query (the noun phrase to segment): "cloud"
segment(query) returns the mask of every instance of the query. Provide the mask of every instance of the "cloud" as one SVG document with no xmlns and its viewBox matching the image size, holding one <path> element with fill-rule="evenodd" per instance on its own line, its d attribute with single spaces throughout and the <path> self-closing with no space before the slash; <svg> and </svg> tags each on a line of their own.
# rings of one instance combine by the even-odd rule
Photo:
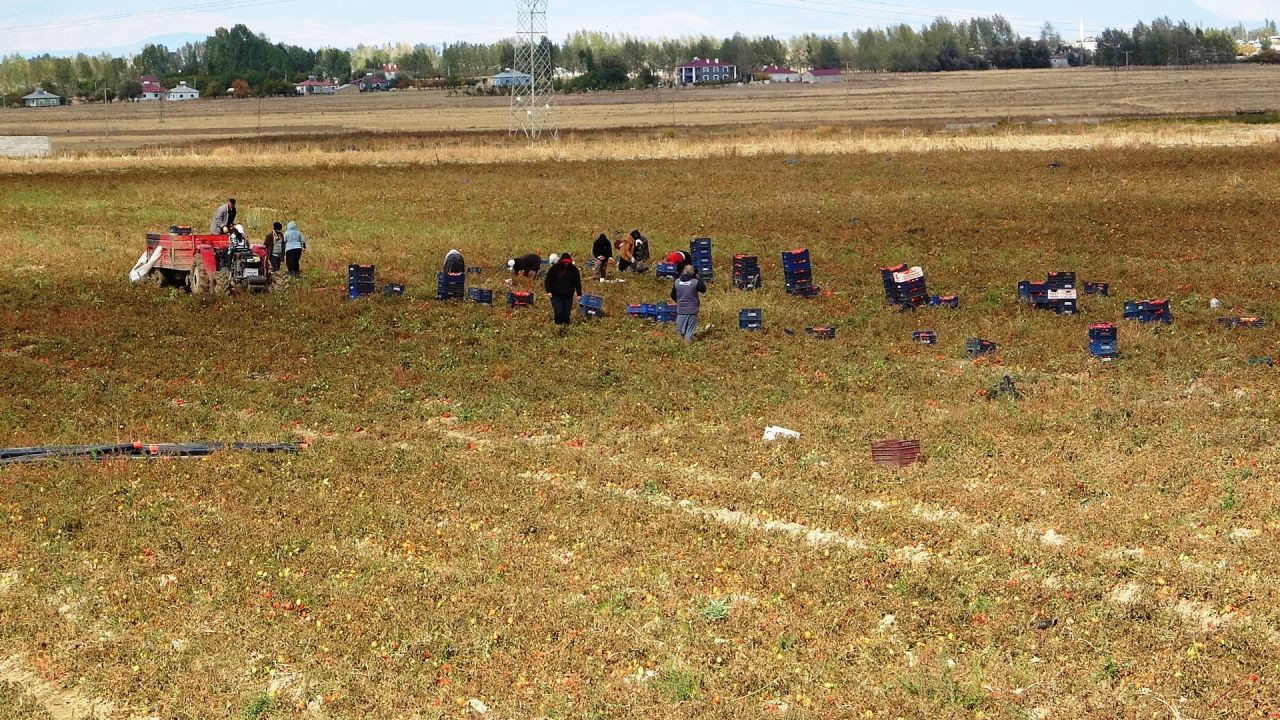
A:
<svg viewBox="0 0 1280 720">
<path fill-rule="evenodd" d="M 1195 4 L 1218 17 L 1230 21 L 1261 21 L 1268 17 L 1274 17 L 1278 11 L 1276 4 L 1272 1 L 1262 2 L 1255 0 L 1194 0 Z"/>
</svg>

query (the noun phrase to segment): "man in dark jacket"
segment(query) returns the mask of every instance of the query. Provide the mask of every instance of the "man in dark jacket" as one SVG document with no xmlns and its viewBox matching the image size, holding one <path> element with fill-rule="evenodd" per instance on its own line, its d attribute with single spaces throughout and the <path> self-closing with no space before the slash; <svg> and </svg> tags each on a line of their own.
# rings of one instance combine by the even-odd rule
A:
<svg viewBox="0 0 1280 720">
<path fill-rule="evenodd" d="M 279 271 L 282 262 L 285 254 L 283 230 L 281 223 L 277 221 L 273 223 L 273 229 L 264 239 L 263 244 L 267 252 L 270 265 L 273 272 Z"/>
<path fill-rule="evenodd" d="M 594 243 L 592 251 L 597 263 L 597 278 L 602 281 L 606 279 L 608 262 L 613 256 L 612 246 L 606 234 L 602 233 L 597 237 Z"/>
<path fill-rule="evenodd" d="M 706 293 L 707 289 L 705 283 L 697 276 L 692 264 L 685 266 L 680 277 L 674 281 L 670 297 L 677 304 L 676 315 L 676 325 L 678 333 L 686 342 L 692 342 L 696 328 L 698 315 L 700 308 L 700 294 Z"/>
<path fill-rule="evenodd" d="M 564 253 L 548 271 L 544 281 L 544 287 L 552 303 L 554 323 L 558 325 L 570 325 L 574 295 L 581 296 L 582 292 L 580 272 L 574 264 L 570 253 Z"/>
<path fill-rule="evenodd" d="M 456 249 L 451 249 L 445 256 L 442 269 L 443 272 L 453 274 L 461 274 L 466 272 L 465 260 L 461 252 Z"/>
</svg>

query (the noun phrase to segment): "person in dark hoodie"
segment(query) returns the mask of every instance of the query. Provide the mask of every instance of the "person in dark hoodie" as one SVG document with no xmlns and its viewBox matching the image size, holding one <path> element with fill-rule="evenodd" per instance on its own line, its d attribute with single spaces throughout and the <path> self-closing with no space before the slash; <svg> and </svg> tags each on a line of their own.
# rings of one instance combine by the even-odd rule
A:
<svg viewBox="0 0 1280 720">
<path fill-rule="evenodd" d="M 285 244 L 282 224 L 278 221 L 273 223 L 272 230 L 264 239 L 263 245 L 267 252 L 270 265 L 272 272 L 279 271 L 284 258 L 285 250 Z"/>
<path fill-rule="evenodd" d="M 638 229 L 633 229 L 630 233 L 633 243 L 633 259 L 637 266 L 641 266 L 647 264 L 650 259 L 649 242 L 647 238 L 641 234 Z"/>
<path fill-rule="evenodd" d="M 536 253 L 529 253 L 521 256 L 508 259 L 507 266 L 513 277 L 520 275 L 527 277 L 533 277 L 541 270 L 541 257 Z"/>
<path fill-rule="evenodd" d="M 461 274 L 466 272 L 465 259 L 460 251 L 456 249 L 451 249 L 446 255 L 443 262 L 442 271 L 446 273 L 457 274 Z"/>
<path fill-rule="evenodd" d="M 613 255 L 612 245 L 609 240 L 606 234 L 601 233 L 596 239 L 593 245 L 593 255 L 596 259 L 597 265 L 597 276 L 600 281 L 604 281 L 607 276 L 607 269 L 609 261 Z"/>
<path fill-rule="evenodd" d="M 548 269 L 544 281 L 544 288 L 550 299 L 553 310 L 554 323 L 558 325 L 570 325 L 574 297 L 582 295 L 581 275 L 570 254 L 566 252 Z"/>
<path fill-rule="evenodd" d="M 676 326 L 678 334 L 687 342 L 692 342 L 696 328 L 700 304 L 700 294 L 706 293 L 707 289 L 706 284 L 697 276 L 693 266 L 690 264 L 685 266 L 680 277 L 674 281 L 670 297 L 677 304 L 676 317 Z"/>
</svg>

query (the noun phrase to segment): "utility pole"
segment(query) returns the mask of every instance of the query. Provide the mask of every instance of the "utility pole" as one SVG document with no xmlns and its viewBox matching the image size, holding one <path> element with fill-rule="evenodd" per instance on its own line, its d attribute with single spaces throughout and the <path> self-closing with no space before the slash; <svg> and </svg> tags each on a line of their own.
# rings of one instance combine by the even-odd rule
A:
<svg viewBox="0 0 1280 720">
<path fill-rule="evenodd" d="M 1130 54 L 1132 51 L 1125 50 L 1124 53 L 1126 58 L 1126 62 L 1125 64 L 1126 68 L 1129 67 L 1129 58 Z"/>
</svg>

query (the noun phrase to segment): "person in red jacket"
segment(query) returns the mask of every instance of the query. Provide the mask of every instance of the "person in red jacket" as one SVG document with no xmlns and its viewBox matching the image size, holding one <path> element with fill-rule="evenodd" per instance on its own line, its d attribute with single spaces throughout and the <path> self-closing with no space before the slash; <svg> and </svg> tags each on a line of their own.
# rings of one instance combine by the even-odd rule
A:
<svg viewBox="0 0 1280 720">
<path fill-rule="evenodd" d="M 666 256 L 666 262 L 676 266 L 677 276 L 683 275 L 684 268 L 692 263 L 692 257 L 688 251 L 673 251 Z"/>
</svg>

